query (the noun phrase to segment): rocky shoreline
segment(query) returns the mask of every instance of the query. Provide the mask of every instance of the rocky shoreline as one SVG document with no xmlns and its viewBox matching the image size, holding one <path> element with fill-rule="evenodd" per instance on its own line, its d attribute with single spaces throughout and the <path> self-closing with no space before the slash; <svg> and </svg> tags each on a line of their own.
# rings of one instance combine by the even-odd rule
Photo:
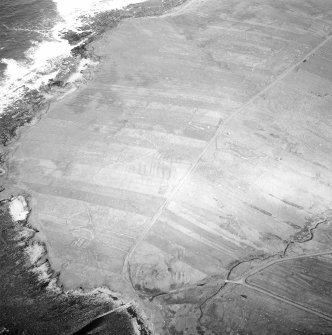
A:
<svg viewBox="0 0 332 335">
<path fill-rule="evenodd" d="M 126 335 L 133 334 L 148 335 L 152 333 L 134 303 L 124 303 L 115 295 L 104 288 L 85 292 L 81 290 L 73 291 L 64 291 L 58 281 L 59 274 L 52 270 L 48 261 L 46 246 L 34 238 L 36 230 L 28 224 L 28 219 L 16 222 L 11 217 L 9 207 L 12 200 L 6 192 L 6 188 L 0 179 L 0 278 L 2 284 L 0 290 L 1 299 L 0 306 L 0 334 L 36 335 L 41 334 L 88 334 L 92 331 L 98 330 L 98 334 L 109 334 Z M 129 18 L 160 15 L 184 3 L 187 0 L 163 0 L 161 1 L 147 1 L 143 3 L 129 6 L 123 10 L 116 10 L 98 14 L 94 21 L 85 27 L 87 32 L 80 34 L 67 32 L 64 37 L 72 44 L 82 42 L 79 47 L 73 48 L 72 53 L 73 59 L 64 60 L 63 69 L 57 77 L 39 90 L 28 90 L 22 99 L 18 100 L 5 113 L 0 116 L 0 178 L 6 173 L 7 158 L 11 153 L 11 144 L 15 143 L 24 127 L 36 123 L 48 111 L 49 105 L 74 88 L 67 81 L 72 69 L 84 58 L 98 61 L 99 57 L 93 53 L 92 43 L 100 38 L 104 32 L 116 27 L 119 22 Z M 34 245 L 38 245 L 43 251 L 32 264 L 28 256 L 27 249 Z M 87 67 L 83 73 L 83 84 L 93 76 L 93 67 Z M 41 279 L 37 269 L 42 267 L 47 278 Z"/>
</svg>

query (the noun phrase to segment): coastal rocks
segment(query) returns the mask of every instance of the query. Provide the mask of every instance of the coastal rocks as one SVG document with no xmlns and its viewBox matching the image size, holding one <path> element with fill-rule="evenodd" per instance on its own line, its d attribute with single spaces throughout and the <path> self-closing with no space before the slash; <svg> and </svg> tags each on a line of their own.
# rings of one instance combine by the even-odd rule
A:
<svg viewBox="0 0 332 335">
<path fill-rule="evenodd" d="M 92 34 L 92 32 L 91 30 L 78 32 L 72 30 L 68 30 L 62 34 L 62 37 L 66 39 L 69 43 L 70 45 L 74 45 L 80 42 Z"/>
<path fill-rule="evenodd" d="M 26 87 L 26 92 L 22 98 L 17 101 L 9 108 L 4 112 L 6 113 L 0 115 L 0 142 L 3 146 L 7 146 L 17 135 L 17 130 L 21 127 L 33 121 L 46 106 L 46 102 L 45 98 L 39 91 L 35 90 L 30 90 Z"/>
</svg>

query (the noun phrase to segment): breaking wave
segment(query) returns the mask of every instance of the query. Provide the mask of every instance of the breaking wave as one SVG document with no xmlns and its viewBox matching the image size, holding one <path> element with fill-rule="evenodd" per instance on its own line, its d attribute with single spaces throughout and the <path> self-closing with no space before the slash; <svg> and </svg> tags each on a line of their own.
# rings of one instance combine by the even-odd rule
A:
<svg viewBox="0 0 332 335">
<path fill-rule="evenodd" d="M 70 58 L 72 49 L 85 42 L 82 40 L 75 44 L 69 42 L 65 37 L 65 32 L 83 33 L 82 28 L 88 20 L 92 20 L 95 15 L 99 13 L 116 9 L 120 9 L 134 3 L 142 2 L 143 0 L 54 0 L 56 5 L 58 14 L 52 29 L 44 30 L 39 27 L 35 29 L 21 27 L 15 28 L 3 27 L 5 28 L 18 31 L 27 30 L 37 33 L 39 38 L 32 42 L 32 46 L 25 52 L 23 60 L 16 60 L 9 58 L 2 58 L 0 61 L 5 68 L 0 83 L 0 114 L 5 111 L 9 106 L 22 97 L 23 97 L 27 90 L 38 89 L 43 85 L 56 78 L 64 61 Z M 80 71 L 90 63 L 86 60 L 81 60 L 73 70 Z M 75 74 L 70 77 L 69 81 L 77 79 L 79 75 Z"/>
</svg>

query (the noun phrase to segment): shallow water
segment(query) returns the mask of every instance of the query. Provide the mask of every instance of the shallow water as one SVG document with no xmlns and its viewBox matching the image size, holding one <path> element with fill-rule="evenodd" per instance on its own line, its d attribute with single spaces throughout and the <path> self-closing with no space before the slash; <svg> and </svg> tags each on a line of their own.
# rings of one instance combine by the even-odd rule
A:
<svg viewBox="0 0 332 335">
<path fill-rule="evenodd" d="M 63 33 L 70 31 L 81 32 L 84 24 L 88 21 L 93 21 L 93 17 L 98 13 L 124 7 L 132 3 L 142 2 L 142 0 L 28 0 L 1 0 L 0 6 L 0 113 L 26 93 L 26 89 L 37 89 L 42 85 L 55 78 L 64 59 L 71 57 L 71 50 L 76 45 L 70 45 L 67 39 L 65 39 Z"/>
<path fill-rule="evenodd" d="M 30 48 L 33 43 L 43 40 L 55 23 L 57 16 L 57 9 L 55 3 L 49 0 L 0 0 L 0 46 L 0 58 L 19 60 L 21 60 L 25 58 L 24 52 Z M 5 66 L 2 62 L 1 66 L 3 70 Z"/>
</svg>

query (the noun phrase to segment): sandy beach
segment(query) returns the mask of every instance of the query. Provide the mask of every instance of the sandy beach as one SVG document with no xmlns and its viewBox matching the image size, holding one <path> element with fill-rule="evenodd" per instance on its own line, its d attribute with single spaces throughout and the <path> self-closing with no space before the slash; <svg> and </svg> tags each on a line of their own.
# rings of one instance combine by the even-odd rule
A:
<svg viewBox="0 0 332 335">
<path fill-rule="evenodd" d="M 137 304 L 153 334 L 327 334 L 332 332 L 332 227 L 332 118 L 332 3 L 328 1 L 305 1 L 190 0 L 160 16 L 128 18 L 91 45 L 93 51 L 101 59 L 91 79 L 76 91 L 53 103 L 39 121 L 21 129 L 18 139 L 6 147 L 7 155 L 3 167 L 1 199 L 22 194 L 29 198 L 29 222 L 38 232 L 35 236 L 46 246 L 49 265 L 59 276 L 58 280 L 65 290 L 88 289 L 104 286 L 119 294 L 123 301 Z"/>
</svg>

